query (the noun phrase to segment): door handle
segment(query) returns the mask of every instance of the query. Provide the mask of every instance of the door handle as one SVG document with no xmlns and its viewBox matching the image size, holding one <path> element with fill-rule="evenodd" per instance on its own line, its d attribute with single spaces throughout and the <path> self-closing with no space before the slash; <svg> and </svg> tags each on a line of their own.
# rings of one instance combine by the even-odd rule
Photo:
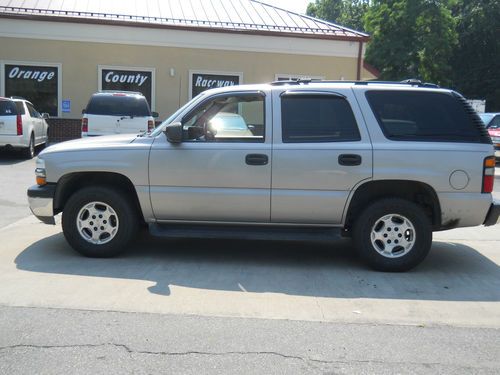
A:
<svg viewBox="0 0 500 375">
<path fill-rule="evenodd" d="M 340 165 L 347 166 L 355 166 L 360 165 L 362 161 L 362 157 L 360 155 L 354 154 L 340 154 L 338 158 L 338 162 Z"/>
<path fill-rule="evenodd" d="M 268 164 L 268 156 L 264 154 L 250 154 L 246 155 L 245 161 L 247 165 L 264 165 Z"/>
</svg>

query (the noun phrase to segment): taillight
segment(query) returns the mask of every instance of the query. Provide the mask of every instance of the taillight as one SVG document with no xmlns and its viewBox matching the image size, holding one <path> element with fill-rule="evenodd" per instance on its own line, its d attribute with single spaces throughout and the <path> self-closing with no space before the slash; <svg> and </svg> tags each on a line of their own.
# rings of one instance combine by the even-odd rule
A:
<svg viewBox="0 0 500 375">
<path fill-rule="evenodd" d="M 23 131 L 22 116 L 19 114 L 18 113 L 16 120 L 17 131 L 17 135 L 23 135 Z"/>
<path fill-rule="evenodd" d="M 152 131 L 155 127 L 155 124 L 153 120 L 148 120 L 148 132 Z"/>
<path fill-rule="evenodd" d="M 490 193 L 493 191 L 495 176 L 495 156 L 484 158 L 483 175 L 482 193 Z"/>
<path fill-rule="evenodd" d="M 88 119 L 86 118 L 82 118 L 82 122 L 81 126 L 82 130 L 81 128 L 82 133 L 87 133 L 88 131 Z"/>
</svg>

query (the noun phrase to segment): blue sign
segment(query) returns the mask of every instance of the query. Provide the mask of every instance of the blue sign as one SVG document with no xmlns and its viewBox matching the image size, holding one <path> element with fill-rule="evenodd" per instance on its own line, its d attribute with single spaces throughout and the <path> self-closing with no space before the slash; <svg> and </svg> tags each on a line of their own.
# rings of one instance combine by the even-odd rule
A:
<svg viewBox="0 0 500 375">
<path fill-rule="evenodd" d="M 71 112 L 71 100 L 69 99 L 64 99 L 66 100 L 62 100 L 62 112 Z"/>
</svg>

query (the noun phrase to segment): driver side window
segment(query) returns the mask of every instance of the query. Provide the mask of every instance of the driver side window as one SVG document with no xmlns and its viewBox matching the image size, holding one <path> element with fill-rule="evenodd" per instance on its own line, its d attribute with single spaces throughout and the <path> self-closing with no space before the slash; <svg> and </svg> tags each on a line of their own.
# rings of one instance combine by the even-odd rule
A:
<svg viewBox="0 0 500 375">
<path fill-rule="evenodd" d="M 264 142 L 264 134 L 265 120 L 264 95 L 257 93 L 223 95 L 210 98 L 201 104 L 183 118 L 182 122 L 183 126 L 184 140 L 196 142 Z"/>
</svg>

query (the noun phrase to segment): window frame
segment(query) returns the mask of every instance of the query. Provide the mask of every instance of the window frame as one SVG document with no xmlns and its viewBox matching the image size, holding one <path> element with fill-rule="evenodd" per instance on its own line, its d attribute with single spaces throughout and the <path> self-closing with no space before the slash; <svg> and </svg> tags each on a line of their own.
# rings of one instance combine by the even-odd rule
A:
<svg viewBox="0 0 500 375">
<path fill-rule="evenodd" d="M 354 111 L 348 99 L 344 94 L 332 91 L 323 91 L 319 90 L 315 91 L 309 90 L 289 90 L 281 93 L 279 97 L 280 99 L 281 137 L 281 144 L 296 144 L 319 143 L 325 144 L 330 143 L 360 142 L 362 141 L 362 133 Z M 357 134 L 357 138 L 345 138 L 334 140 L 335 139 L 321 140 L 311 140 L 313 139 L 305 140 L 303 139 L 295 141 L 296 140 L 291 141 L 285 138 L 283 108 L 283 99 L 287 97 L 317 97 L 322 96 L 338 100 L 344 100 L 348 107 L 352 116 Z"/>
<path fill-rule="evenodd" d="M 253 90 L 251 91 L 238 91 L 215 94 L 205 98 L 181 117 L 180 121 L 183 127 L 186 120 L 185 119 L 194 114 L 199 108 L 212 101 L 218 98 L 225 97 L 260 96 L 262 97 L 263 119 L 263 133 L 262 138 L 223 138 L 213 141 L 198 141 L 184 138 L 182 142 L 191 143 L 202 143 L 206 144 L 223 143 L 249 143 L 253 144 L 258 143 L 266 143 L 266 132 L 267 128 L 266 113 L 266 93 L 260 90 Z M 191 117 L 188 121 L 189 121 L 193 118 Z"/>
<path fill-rule="evenodd" d="M 62 118 L 62 97 L 63 99 L 62 89 L 63 85 L 62 84 L 63 77 L 62 76 L 62 63 L 54 62 L 25 61 L 11 60 L 0 60 L 0 96 L 5 96 L 5 65 L 20 65 L 36 67 L 48 67 L 57 69 L 57 117 Z"/>
</svg>

